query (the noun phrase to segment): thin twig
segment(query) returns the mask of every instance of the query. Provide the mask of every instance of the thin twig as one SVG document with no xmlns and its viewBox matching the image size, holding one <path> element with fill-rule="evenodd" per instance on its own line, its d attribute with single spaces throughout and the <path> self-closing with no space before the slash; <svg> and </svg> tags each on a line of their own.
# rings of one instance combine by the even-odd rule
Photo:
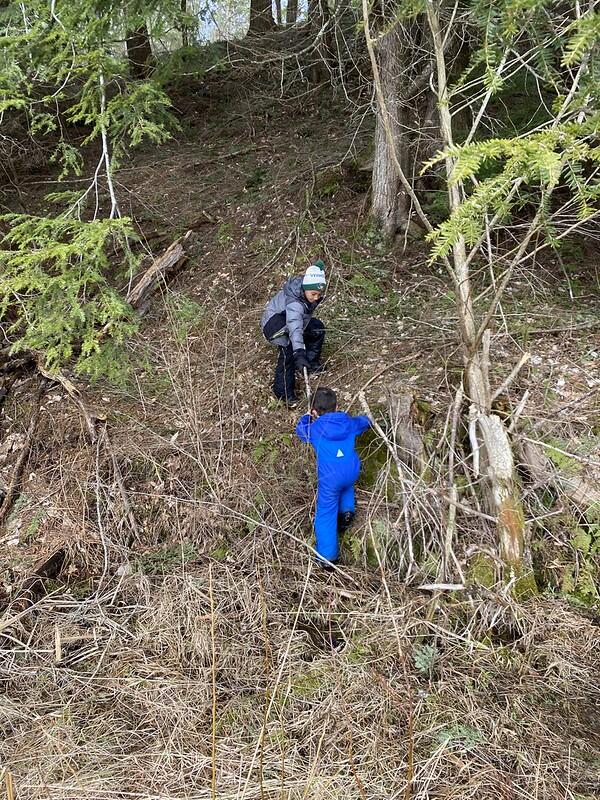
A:
<svg viewBox="0 0 600 800">
<path fill-rule="evenodd" d="M 311 389 L 309 379 L 307 367 L 303 367 L 303 373 L 304 381 L 307 400 L 308 413 L 311 414 Z"/>
<path fill-rule="evenodd" d="M 491 396 L 491 400 L 492 402 L 497 399 L 500 395 L 504 393 L 517 376 L 523 367 L 529 360 L 531 357 L 531 353 L 526 352 L 522 356 L 511 372 L 498 388 Z"/>
</svg>

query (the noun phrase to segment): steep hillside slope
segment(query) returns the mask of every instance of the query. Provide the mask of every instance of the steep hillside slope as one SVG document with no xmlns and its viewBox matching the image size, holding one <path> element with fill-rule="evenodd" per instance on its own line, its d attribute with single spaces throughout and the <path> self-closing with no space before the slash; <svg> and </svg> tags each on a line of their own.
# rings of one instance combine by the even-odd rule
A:
<svg viewBox="0 0 600 800">
<path fill-rule="evenodd" d="M 2 534 L 0 763 L 18 798 L 438 798 L 589 798 L 600 795 L 597 591 L 594 556 L 600 533 L 583 527 L 556 496 L 528 507 L 539 595 L 515 598 L 496 583 L 493 532 L 470 485 L 467 432 L 458 430 L 457 465 L 461 494 L 452 564 L 445 561 L 446 505 L 439 452 L 450 435 L 450 413 L 461 371 L 452 295 L 441 270 L 427 264 L 425 245 L 419 239 L 384 250 L 366 217 L 370 128 L 359 108 L 314 97 L 278 100 L 232 93 L 227 102 L 194 96 L 193 87 L 181 101 L 184 129 L 168 146 L 136 155 L 118 174 L 119 187 L 151 259 L 177 237 L 192 229 L 188 261 L 154 297 L 129 353 L 131 362 L 120 386 L 83 386 L 83 402 L 99 419 L 97 440 L 91 442 L 79 409 L 60 383 L 46 386 L 20 495 Z M 326 263 L 331 287 L 321 315 L 327 326 L 327 372 L 319 381 L 338 390 L 342 405 L 358 414 L 360 390 L 390 432 L 389 397 L 413 394 L 416 425 L 426 445 L 429 478 L 401 488 L 383 443 L 367 437 L 357 525 L 344 541 L 343 570 L 330 576 L 314 568 L 310 548 L 315 479 L 311 454 L 291 436 L 298 413 L 277 405 L 269 392 L 274 355 L 257 328 L 264 302 L 285 278 L 320 256 Z M 518 275 L 502 306 L 492 350 L 498 386 L 527 348 L 533 357 L 500 400 L 509 414 L 528 391 L 525 413 L 536 424 L 528 438 L 544 438 L 563 469 L 584 466 L 591 481 L 597 479 L 599 437 L 598 284 L 580 252 Z M 6 399 L 2 423 L 2 477 L 8 483 L 28 431 L 38 377 L 29 372 Z M 452 591 L 419 588 L 450 579 L 461 587 Z"/>
</svg>

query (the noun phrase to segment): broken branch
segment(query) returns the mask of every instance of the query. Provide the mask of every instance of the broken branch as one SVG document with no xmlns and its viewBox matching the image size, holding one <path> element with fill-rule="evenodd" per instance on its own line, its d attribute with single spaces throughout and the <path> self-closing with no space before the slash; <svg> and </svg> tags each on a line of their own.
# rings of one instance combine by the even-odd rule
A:
<svg viewBox="0 0 600 800">
<path fill-rule="evenodd" d="M 130 305 L 141 313 L 145 310 L 146 303 L 155 290 L 159 282 L 165 279 L 166 275 L 182 265 L 187 258 L 186 247 L 193 232 L 188 230 L 185 235 L 171 244 L 163 254 L 154 260 L 150 266 L 127 294 L 126 300 Z"/>
<path fill-rule="evenodd" d="M 34 407 L 27 430 L 23 447 L 18 457 L 11 480 L 6 490 L 2 504 L 0 506 L 0 526 L 5 522 L 12 508 L 12 506 L 19 492 L 19 488 L 23 471 L 27 462 L 31 447 L 32 442 L 38 422 L 41 410 L 41 401 L 46 389 L 47 382 L 46 379 L 42 379 L 39 384 L 34 403 Z"/>
</svg>

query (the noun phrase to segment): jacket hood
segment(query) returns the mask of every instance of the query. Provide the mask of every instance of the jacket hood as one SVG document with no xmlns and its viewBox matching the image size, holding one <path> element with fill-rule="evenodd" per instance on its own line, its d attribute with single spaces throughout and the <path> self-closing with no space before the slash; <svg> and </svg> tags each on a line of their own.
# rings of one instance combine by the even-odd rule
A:
<svg viewBox="0 0 600 800">
<path fill-rule="evenodd" d="M 354 433 L 352 417 L 344 412 L 328 412 L 315 420 L 312 424 L 314 433 L 329 440 L 338 441 L 346 439 Z"/>
<path fill-rule="evenodd" d="M 302 287 L 302 277 L 290 278 L 283 286 L 283 291 L 287 298 L 300 300 L 306 302 L 305 300 L 304 291 Z"/>
</svg>

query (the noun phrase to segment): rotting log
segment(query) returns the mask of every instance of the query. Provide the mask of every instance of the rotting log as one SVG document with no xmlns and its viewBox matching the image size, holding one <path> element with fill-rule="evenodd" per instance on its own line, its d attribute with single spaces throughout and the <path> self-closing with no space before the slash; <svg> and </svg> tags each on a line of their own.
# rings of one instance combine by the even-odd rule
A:
<svg viewBox="0 0 600 800">
<path fill-rule="evenodd" d="M 544 452 L 542 447 L 529 439 L 522 436 L 517 438 L 517 444 L 522 468 L 539 486 L 550 486 L 559 494 L 563 494 L 584 513 L 592 509 L 596 510 L 600 509 L 600 486 L 580 474 L 574 475 L 564 475 Z"/>
<path fill-rule="evenodd" d="M 179 268 L 187 259 L 186 249 L 193 231 L 188 231 L 185 235 L 171 244 L 163 254 L 154 260 L 127 294 L 126 301 L 140 313 L 144 313 L 148 300 L 156 289 L 160 281 L 165 279 L 167 275 Z"/>
</svg>

